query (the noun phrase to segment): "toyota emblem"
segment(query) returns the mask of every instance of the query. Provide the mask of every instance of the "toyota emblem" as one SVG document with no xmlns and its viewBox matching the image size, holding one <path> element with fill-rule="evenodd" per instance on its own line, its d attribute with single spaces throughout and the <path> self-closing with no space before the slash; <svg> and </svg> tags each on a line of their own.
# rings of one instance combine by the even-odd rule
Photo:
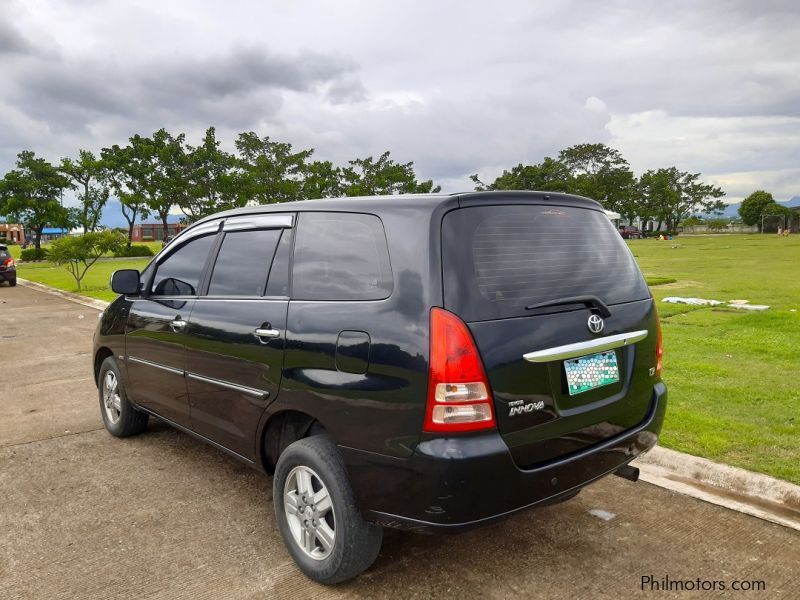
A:
<svg viewBox="0 0 800 600">
<path fill-rule="evenodd" d="M 588 328 L 590 332 L 594 334 L 598 334 L 602 332 L 604 328 L 604 322 L 602 318 L 595 314 L 591 314 L 588 320 Z"/>
</svg>

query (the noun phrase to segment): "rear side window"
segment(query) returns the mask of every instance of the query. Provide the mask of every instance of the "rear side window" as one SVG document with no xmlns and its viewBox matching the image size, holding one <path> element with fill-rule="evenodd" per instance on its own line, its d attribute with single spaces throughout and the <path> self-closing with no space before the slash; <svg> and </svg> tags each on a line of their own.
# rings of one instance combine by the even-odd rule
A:
<svg viewBox="0 0 800 600">
<path fill-rule="evenodd" d="M 0 259 L 5 259 L 9 257 L 11 255 L 4 249 L 0 249 Z"/>
<path fill-rule="evenodd" d="M 236 231 L 225 233 L 212 273 L 208 291 L 208 295 L 239 296 L 263 296 L 269 270 L 282 229 L 261 230 Z"/>
<path fill-rule="evenodd" d="M 649 290 L 627 246 L 608 218 L 601 212 L 582 208 L 539 205 L 512 205 L 462 208 L 446 215 L 442 226 L 443 262 L 445 305 L 469 321 L 528 315 L 525 306 L 556 299 L 590 294 L 597 296 L 608 305 L 649 298 Z"/>
<path fill-rule="evenodd" d="M 383 226 L 379 218 L 373 215 L 346 213 L 319 213 L 301 213 L 296 236 L 292 280 L 292 298 L 302 300 L 374 300 L 387 298 L 392 292 L 392 276 L 387 245 Z"/>
<path fill-rule="evenodd" d="M 175 296 L 191 296 L 196 295 L 199 284 L 207 258 L 216 238 L 216 234 L 209 234 L 189 241 L 176 250 L 157 266 L 153 281 L 151 290 L 154 295 Z"/>
</svg>

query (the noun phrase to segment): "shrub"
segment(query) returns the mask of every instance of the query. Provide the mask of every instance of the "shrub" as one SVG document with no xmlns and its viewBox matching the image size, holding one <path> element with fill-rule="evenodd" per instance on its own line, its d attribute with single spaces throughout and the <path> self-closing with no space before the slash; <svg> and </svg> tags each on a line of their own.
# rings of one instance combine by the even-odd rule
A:
<svg viewBox="0 0 800 600">
<path fill-rule="evenodd" d="M 5 244 L 3 245 L 10 246 L 17 245 L 17 243 L 15 240 L 11 239 L 0 238 L 0 243 Z"/>
<path fill-rule="evenodd" d="M 126 240 L 122 234 L 112 231 L 105 231 L 101 232 L 90 232 L 80 236 L 69 236 L 57 239 L 50 244 L 49 259 L 57 265 L 63 265 L 75 279 L 78 292 L 80 292 L 82 280 L 91 266 L 105 254 L 110 252 L 115 253 L 126 244 Z"/>
<path fill-rule="evenodd" d="M 37 249 L 35 248 L 28 248 L 21 251 L 20 256 L 20 261 L 37 261 L 46 260 L 48 256 L 48 250 L 44 248 Z"/>
<path fill-rule="evenodd" d="M 114 252 L 114 257 L 152 257 L 154 254 L 153 250 L 149 247 L 145 245 L 141 245 L 134 244 L 129 247 L 125 246 Z"/>
</svg>

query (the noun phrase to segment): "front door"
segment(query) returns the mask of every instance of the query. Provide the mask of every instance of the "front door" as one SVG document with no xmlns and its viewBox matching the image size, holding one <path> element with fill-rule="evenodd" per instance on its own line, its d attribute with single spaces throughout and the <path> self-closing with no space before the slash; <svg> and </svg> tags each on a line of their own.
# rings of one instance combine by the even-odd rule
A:
<svg viewBox="0 0 800 600">
<path fill-rule="evenodd" d="M 255 459 L 257 448 L 255 439 L 259 421 L 266 407 L 277 396 L 281 381 L 288 300 L 287 291 L 289 254 L 291 250 L 291 220 L 284 215 L 249 217 L 240 223 L 235 217 L 226 221 L 221 242 L 207 285 L 207 293 L 197 298 L 186 331 L 186 379 L 189 392 L 193 430 L 222 446 L 248 459 Z"/>
<path fill-rule="evenodd" d="M 163 417 L 186 427 L 190 426 L 188 397 L 184 372 L 186 367 L 185 330 L 200 287 L 207 259 L 214 244 L 216 232 L 189 238 L 156 262 L 152 279 L 146 276 L 144 284 L 148 287 L 139 298 L 134 300 L 129 312 L 126 341 L 127 388 L 135 403 Z"/>
</svg>

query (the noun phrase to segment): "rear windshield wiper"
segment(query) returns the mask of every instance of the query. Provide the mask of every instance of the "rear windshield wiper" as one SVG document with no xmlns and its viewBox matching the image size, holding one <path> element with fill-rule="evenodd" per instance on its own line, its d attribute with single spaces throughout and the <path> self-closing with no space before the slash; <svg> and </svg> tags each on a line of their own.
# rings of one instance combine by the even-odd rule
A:
<svg viewBox="0 0 800 600">
<path fill-rule="evenodd" d="M 601 317 L 606 318 L 610 317 L 611 313 L 607 305 L 599 298 L 593 295 L 576 296 L 560 298 L 529 305 L 524 308 L 527 310 L 532 310 L 540 308 L 566 305 L 573 304 L 582 304 L 590 308 L 596 309 L 599 313 Z"/>
</svg>

